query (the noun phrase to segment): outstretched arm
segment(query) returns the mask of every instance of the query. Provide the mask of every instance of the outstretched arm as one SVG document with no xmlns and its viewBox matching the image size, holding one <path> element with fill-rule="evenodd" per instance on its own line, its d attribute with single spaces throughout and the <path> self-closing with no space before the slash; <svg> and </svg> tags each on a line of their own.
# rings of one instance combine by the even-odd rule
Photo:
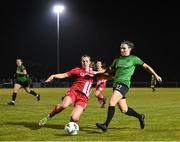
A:
<svg viewBox="0 0 180 142">
<path fill-rule="evenodd" d="M 27 71 L 25 70 L 21 71 L 23 72 L 16 71 L 17 74 L 22 75 L 27 75 Z"/>
<path fill-rule="evenodd" d="M 96 73 L 94 76 L 96 78 L 110 80 L 112 80 L 114 76 L 114 70 L 110 67 L 109 67 L 104 70 Z"/>
<path fill-rule="evenodd" d="M 105 73 L 112 74 L 116 73 L 115 72 L 115 70 L 111 67 L 107 67 L 105 71 Z"/>
<path fill-rule="evenodd" d="M 106 70 L 104 69 L 100 71 L 93 71 L 94 73 L 94 75 L 101 73 L 105 73 Z"/>
<path fill-rule="evenodd" d="M 60 74 L 54 74 L 49 77 L 45 82 L 49 82 L 53 80 L 54 78 L 61 79 L 68 77 L 68 74 L 66 73 L 62 73 Z"/>
<path fill-rule="evenodd" d="M 158 82 L 162 82 L 162 78 L 158 75 L 156 73 L 152 68 L 153 67 L 151 67 L 145 63 L 144 62 L 143 66 L 147 71 L 154 75 L 156 79 Z"/>
</svg>

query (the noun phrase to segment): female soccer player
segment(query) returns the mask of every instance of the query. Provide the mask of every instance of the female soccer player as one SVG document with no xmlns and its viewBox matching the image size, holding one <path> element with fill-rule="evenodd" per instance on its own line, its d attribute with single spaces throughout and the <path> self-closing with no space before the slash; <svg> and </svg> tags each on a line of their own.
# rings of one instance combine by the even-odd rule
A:
<svg viewBox="0 0 180 142">
<path fill-rule="evenodd" d="M 16 83 L 15 81 L 12 97 L 12 101 L 7 104 L 10 105 L 15 105 L 16 98 L 18 90 L 22 87 L 24 88 L 27 93 L 32 95 L 36 97 L 39 102 L 40 100 L 40 95 L 35 92 L 32 90 L 30 90 L 30 79 L 27 73 L 26 68 L 25 68 L 21 59 L 16 59 L 16 61 L 17 67 L 15 77 L 16 75 Z"/>
<path fill-rule="evenodd" d="M 107 129 L 114 115 L 116 103 L 119 107 L 121 111 L 121 112 L 127 115 L 136 117 L 139 120 L 141 129 L 144 129 L 145 124 L 144 121 L 145 115 L 141 114 L 140 114 L 133 109 L 129 107 L 128 106 L 126 102 L 126 95 L 129 89 L 131 80 L 131 77 L 133 74 L 136 66 L 139 65 L 143 67 L 148 71 L 155 76 L 156 80 L 160 82 L 162 81 L 161 77 L 158 75 L 156 73 L 150 66 L 145 63 L 139 58 L 136 56 L 130 54 L 132 49 L 134 48 L 134 44 L 131 42 L 127 41 L 123 41 L 120 46 L 120 51 L 121 55 L 119 58 L 115 59 L 111 66 L 107 71 L 108 72 L 115 71 L 115 73 L 113 85 L 113 93 L 110 99 L 107 115 L 107 117 L 105 123 L 101 124 L 102 123 L 96 123 L 96 126 L 102 130 L 105 131 L 107 131 Z"/>
<path fill-rule="evenodd" d="M 82 67 L 77 67 L 65 73 L 55 74 L 50 76 L 45 82 L 49 82 L 53 80 L 55 78 L 61 79 L 66 78 L 72 76 L 76 76 L 77 79 L 67 91 L 64 98 L 63 98 L 62 102 L 59 102 L 54 108 L 48 115 L 48 116 L 43 118 L 39 123 L 39 126 L 44 126 L 47 122 L 49 120 L 54 116 L 62 111 L 74 103 L 74 107 L 72 112 L 70 121 L 75 122 L 79 121 L 81 115 L 83 111 L 86 107 L 88 102 L 88 99 L 90 94 L 93 81 L 93 78 L 92 78 L 95 72 L 93 71 L 92 70 L 90 66 L 91 62 L 91 58 L 87 55 L 85 55 L 81 57 L 81 61 Z"/>
<path fill-rule="evenodd" d="M 103 108 L 104 107 L 106 103 L 106 99 L 102 94 L 103 90 L 104 91 L 106 87 L 106 79 L 102 79 L 97 77 L 97 78 L 96 82 L 97 80 L 96 87 L 95 96 L 96 96 L 100 104 L 100 107 Z M 97 61 L 96 63 L 96 67 L 97 71 L 101 71 L 101 72 L 106 70 L 104 69 L 101 61 Z"/>
</svg>

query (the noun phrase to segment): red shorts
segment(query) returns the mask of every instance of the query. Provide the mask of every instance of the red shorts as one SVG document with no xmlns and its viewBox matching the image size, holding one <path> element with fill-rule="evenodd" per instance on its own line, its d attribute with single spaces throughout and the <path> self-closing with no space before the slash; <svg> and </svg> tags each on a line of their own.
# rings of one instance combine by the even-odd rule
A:
<svg viewBox="0 0 180 142">
<path fill-rule="evenodd" d="M 96 85 L 96 92 L 98 89 L 101 93 L 102 92 L 106 89 L 106 85 L 102 84 L 98 85 Z"/>
<path fill-rule="evenodd" d="M 65 96 L 69 96 L 72 100 L 72 101 L 74 104 L 74 106 L 78 105 L 82 107 L 84 110 L 86 108 L 88 101 L 88 97 L 81 92 L 76 91 L 70 88 L 69 90 L 68 88 L 68 90 L 65 95 Z"/>
</svg>

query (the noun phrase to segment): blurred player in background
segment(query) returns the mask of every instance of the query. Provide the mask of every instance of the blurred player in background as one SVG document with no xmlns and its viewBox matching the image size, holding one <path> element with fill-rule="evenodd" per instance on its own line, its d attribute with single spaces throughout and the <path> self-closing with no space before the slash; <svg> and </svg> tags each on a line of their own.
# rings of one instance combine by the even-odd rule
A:
<svg viewBox="0 0 180 142">
<path fill-rule="evenodd" d="M 12 97 L 12 101 L 7 103 L 9 104 L 7 105 L 15 105 L 16 98 L 18 90 L 22 87 L 24 88 L 27 93 L 32 95 L 36 97 L 38 102 L 39 100 L 40 102 L 40 95 L 32 90 L 30 90 L 30 79 L 27 73 L 26 68 L 25 68 L 21 59 L 16 59 L 17 68 L 16 71 L 15 77 L 15 81 Z"/>
<path fill-rule="evenodd" d="M 155 76 L 153 75 L 151 75 L 151 79 L 150 86 L 151 87 L 153 92 L 156 90 L 155 87 L 157 82 Z"/>
<path fill-rule="evenodd" d="M 126 102 L 126 95 L 130 87 L 131 79 L 131 77 L 134 73 L 135 68 L 137 65 L 141 66 L 149 72 L 155 76 L 156 80 L 157 80 L 160 82 L 162 81 L 161 77 L 158 75 L 156 73 L 150 66 L 145 63 L 139 58 L 136 56 L 130 54 L 132 49 L 134 48 L 134 44 L 131 42 L 127 41 L 123 41 L 120 46 L 120 50 L 121 56 L 118 58 L 114 60 L 114 61 L 109 69 L 106 70 L 106 72 L 113 72 L 114 70 L 115 74 L 113 84 L 113 93 L 110 99 L 109 104 L 106 121 L 103 123 L 96 123 L 96 126 L 102 130 L 103 131 L 107 131 L 107 129 L 113 117 L 115 112 L 115 107 L 117 103 L 121 112 L 129 116 L 132 116 L 138 119 L 140 123 L 140 128 L 143 129 L 144 129 L 145 125 L 144 120 L 145 116 L 144 114 L 140 114 L 130 107 L 129 108 Z"/>
<path fill-rule="evenodd" d="M 66 78 L 72 76 L 76 76 L 76 80 L 72 85 L 67 91 L 64 98 L 63 97 L 62 102 L 59 102 L 50 113 L 39 122 L 39 126 L 44 126 L 47 122 L 49 120 L 57 114 L 61 112 L 72 104 L 74 104 L 74 107 L 72 112 L 71 115 L 70 121 L 74 122 L 78 122 L 82 113 L 85 109 L 87 105 L 91 90 L 92 89 L 93 77 L 95 73 L 92 69 L 90 65 L 91 65 L 91 58 L 87 55 L 85 55 L 81 57 L 81 67 L 77 67 L 67 72 L 58 74 L 51 75 L 45 82 L 51 82 L 54 78 L 61 79 Z"/>
<path fill-rule="evenodd" d="M 103 108 L 104 107 L 106 103 L 106 99 L 103 95 L 102 92 L 103 94 L 103 92 L 106 88 L 106 82 L 107 80 L 106 79 L 102 79 L 98 77 L 97 76 L 96 83 L 96 88 L 95 95 L 97 98 L 100 104 L 100 107 Z M 97 61 L 96 64 L 96 70 L 102 72 L 103 71 L 104 72 L 105 71 L 105 67 L 103 65 L 101 61 Z"/>
</svg>

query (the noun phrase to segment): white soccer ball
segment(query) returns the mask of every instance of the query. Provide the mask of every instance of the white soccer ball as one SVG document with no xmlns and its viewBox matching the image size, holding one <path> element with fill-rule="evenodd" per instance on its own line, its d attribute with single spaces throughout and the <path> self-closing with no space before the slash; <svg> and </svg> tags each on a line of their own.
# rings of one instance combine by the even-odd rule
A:
<svg viewBox="0 0 180 142">
<path fill-rule="evenodd" d="M 73 135 L 77 135 L 79 132 L 79 127 L 77 123 L 73 122 L 68 122 L 70 123 L 66 124 L 64 130 L 66 134 Z"/>
</svg>

